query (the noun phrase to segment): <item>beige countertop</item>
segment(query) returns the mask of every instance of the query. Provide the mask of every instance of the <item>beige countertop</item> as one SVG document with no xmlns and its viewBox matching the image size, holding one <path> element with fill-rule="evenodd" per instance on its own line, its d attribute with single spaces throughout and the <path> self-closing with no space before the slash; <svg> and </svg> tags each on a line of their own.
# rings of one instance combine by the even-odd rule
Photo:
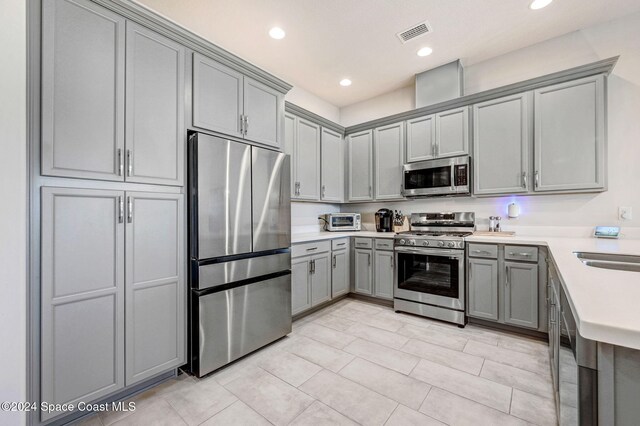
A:
<svg viewBox="0 0 640 426">
<path fill-rule="evenodd" d="M 640 255 L 640 239 L 621 239 L 617 240 L 588 238 L 576 238 L 541 236 L 471 236 L 466 238 L 466 242 L 480 242 L 501 244 L 546 245 L 556 265 L 580 332 L 583 337 L 593 340 L 640 350 L 640 273 L 636 272 L 603 269 L 584 265 L 573 253 L 577 251 Z M 354 232 L 321 232 L 293 235 L 293 243 L 354 236 L 384 238 L 393 238 L 394 233 L 380 233 L 368 231 Z"/>
</svg>

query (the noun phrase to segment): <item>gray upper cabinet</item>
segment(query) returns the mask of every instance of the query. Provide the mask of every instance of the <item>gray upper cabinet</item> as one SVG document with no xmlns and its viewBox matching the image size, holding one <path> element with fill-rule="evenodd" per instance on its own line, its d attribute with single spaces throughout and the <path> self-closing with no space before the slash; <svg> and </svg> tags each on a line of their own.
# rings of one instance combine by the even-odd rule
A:
<svg viewBox="0 0 640 426">
<path fill-rule="evenodd" d="M 130 385 L 181 365 L 185 362 L 185 327 L 184 228 L 184 202 L 182 194 L 165 194 L 128 192 L 127 196 L 125 301 L 126 311 L 126 386 Z"/>
<path fill-rule="evenodd" d="M 244 76 L 238 72 L 198 53 L 193 54 L 193 126 L 250 140 L 276 148 L 281 150 L 284 132 L 282 121 L 284 117 L 284 95 L 256 81 Z"/>
<path fill-rule="evenodd" d="M 469 108 L 465 106 L 460 108 L 442 112 L 435 114 L 435 121 L 436 127 L 435 131 L 436 141 L 436 157 L 446 157 L 469 154 Z"/>
<path fill-rule="evenodd" d="M 42 18 L 42 130 L 41 171 L 43 175 L 122 181 L 124 177 L 123 173 L 125 101 L 125 19 L 87 0 L 51 0 L 43 2 Z"/>
<path fill-rule="evenodd" d="M 474 193 L 477 195 L 527 192 L 530 185 L 529 167 L 530 133 L 530 92 L 528 92 L 481 103 L 473 106 Z"/>
<path fill-rule="evenodd" d="M 375 283 L 374 290 L 374 296 L 391 300 L 393 299 L 393 287 L 395 267 L 394 262 L 394 251 L 387 251 L 375 250 L 375 257 L 374 262 L 375 268 L 374 279 Z"/>
<path fill-rule="evenodd" d="M 284 137 L 283 152 L 289 155 L 291 160 L 290 170 L 291 176 L 291 197 L 295 199 L 297 192 L 297 182 L 295 172 L 296 165 L 295 150 L 297 121 L 297 117 L 287 113 L 285 113 L 284 120 Z"/>
<path fill-rule="evenodd" d="M 435 115 L 428 116 L 407 120 L 406 125 L 406 163 L 428 160 L 434 158 L 435 154 Z"/>
<path fill-rule="evenodd" d="M 58 404 L 96 400 L 124 387 L 125 310 L 125 255 L 124 192 L 118 191 L 54 188 L 42 187 L 41 325 L 41 401 Z M 41 421 L 49 420 L 58 413 L 42 411 Z"/>
<path fill-rule="evenodd" d="M 342 202 L 344 197 L 344 149 L 342 136 L 338 133 L 323 127 L 321 137 L 321 200 L 325 201 Z"/>
<path fill-rule="evenodd" d="M 499 319 L 498 290 L 498 261 L 493 259 L 469 258 L 468 283 L 468 294 L 469 298 L 468 307 L 468 316 L 497 321 Z"/>
<path fill-rule="evenodd" d="M 373 295 L 373 281 L 372 250 L 368 249 L 354 249 L 354 262 L 355 292 L 368 295 Z"/>
<path fill-rule="evenodd" d="M 185 136 L 184 129 L 184 48 L 178 44 L 131 22 L 127 22 L 126 105 L 126 180 L 130 182 L 158 184 L 183 185 L 184 143 Z"/>
<path fill-rule="evenodd" d="M 281 123 L 284 109 L 284 96 L 270 87 L 244 76 L 244 124 L 245 138 L 280 149 L 282 148 L 283 131 Z"/>
<path fill-rule="evenodd" d="M 538 328 L 538 263 L 524 263 L 507 261 L 505 264 L 505 294 L 504 301 L 505 323 L 536 329 Z"/>
<path fill-rule="evenodd" d="M 294 147 L 294 153 L 295 157 L 294 166 L 295 170 L 294 175 L 294 188 L 297 183 L 297 188 L 294 192 L 294 198 L 304 200 L 320 200 L 320 126 L 307 120 L 300 118 L 296 118 L 296 135 Z"/>
<path fill-rule="evenodd" d="M 375 200 L 397 199 L 402 198 L 402 188 L 404 153 L 404 122 L 381 127 L 375 129 L 374 137 L 375 177 Z"/>
<path fill-rule="evenodd" d="M 349 201 L 369 201 L 373 199 L 373 145 L 372 130 L 360 132 L 348 136 L 348 180 L 347 184 L 348 188 L 348 197 Z"/>
<path fill-rule="evenodd" d="M 239 137 L 243 136 L 242 124 L 243 114 L 243 104 L 244 100 L 243 93 L 244 88 L 243 75 L 236 71 L 194 52 L 193 59 L 193 126 Z"/>
<path fill-rule="evenodd" d="M 534 175 L 535 191 L 605 189 L 606 146 L 605 139 L 605 76 L 599 75 L 535 90 L 535 140 Z"/>
</svg>

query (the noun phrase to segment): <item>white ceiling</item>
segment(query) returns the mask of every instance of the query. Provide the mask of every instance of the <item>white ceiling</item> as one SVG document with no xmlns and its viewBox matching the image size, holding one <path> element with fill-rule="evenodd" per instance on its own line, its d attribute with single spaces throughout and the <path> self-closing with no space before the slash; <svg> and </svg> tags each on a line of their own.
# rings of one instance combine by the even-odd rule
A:
<svg viewBox="0 0 640 426">
<path fill-rule="evenodd" d="M 640 2 L 636 0 L 556 0 L 548 7 L 534 12 L 528 8 L 530 0 L 182 0 L 137 0 L 142 4 L 162 14 L 203 37 L 293 84 L 302 88 L 340 108 L 408 85 L 414 74 L 460 58 L 465 66 L 600 22 L 607 21 L 640 10 Z M 396 33 L 425 20 L 429 22 L 433 32 L 402 45 Z M 272 40 L 267 31 L 276 24 L 287 32 L 284 40 Z M 433 55 L 421 58 L 415 54 L 423 45 L 433 48 Z M 352 86 L 345 88 L 337 84 L 344 77 L 354 80 Z"/>
</svg>

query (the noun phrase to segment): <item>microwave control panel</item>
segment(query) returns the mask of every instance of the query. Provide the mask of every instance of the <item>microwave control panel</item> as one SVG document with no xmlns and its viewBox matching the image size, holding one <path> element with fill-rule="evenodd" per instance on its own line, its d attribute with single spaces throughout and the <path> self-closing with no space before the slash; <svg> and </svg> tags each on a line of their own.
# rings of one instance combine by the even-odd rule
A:
<svg viewBox="0 0 640 426">
<path fill-rule="evenodd" d="M 467 186 L 468 184 L 468 165 L 464 164 L 462 165 L 456 165 L 454 166 L 454 170 L 455 186 Z"/>
</svg>

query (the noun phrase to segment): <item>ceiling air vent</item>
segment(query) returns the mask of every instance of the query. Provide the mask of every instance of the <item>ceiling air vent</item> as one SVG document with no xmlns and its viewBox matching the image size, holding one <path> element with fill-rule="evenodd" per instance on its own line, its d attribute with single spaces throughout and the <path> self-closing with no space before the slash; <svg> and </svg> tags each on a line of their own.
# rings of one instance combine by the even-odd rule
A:
<svg viewBox="0 0 640 426">
<path fill-rule="evenodd" d="M 420 23 L 409 28 L 401 32 L 397 33 L 397 35 L 403 44 L 413 39 L 423 35 L 432 32 L 429 25 L 426 21 L 421 23 Z"/>
</svg>

